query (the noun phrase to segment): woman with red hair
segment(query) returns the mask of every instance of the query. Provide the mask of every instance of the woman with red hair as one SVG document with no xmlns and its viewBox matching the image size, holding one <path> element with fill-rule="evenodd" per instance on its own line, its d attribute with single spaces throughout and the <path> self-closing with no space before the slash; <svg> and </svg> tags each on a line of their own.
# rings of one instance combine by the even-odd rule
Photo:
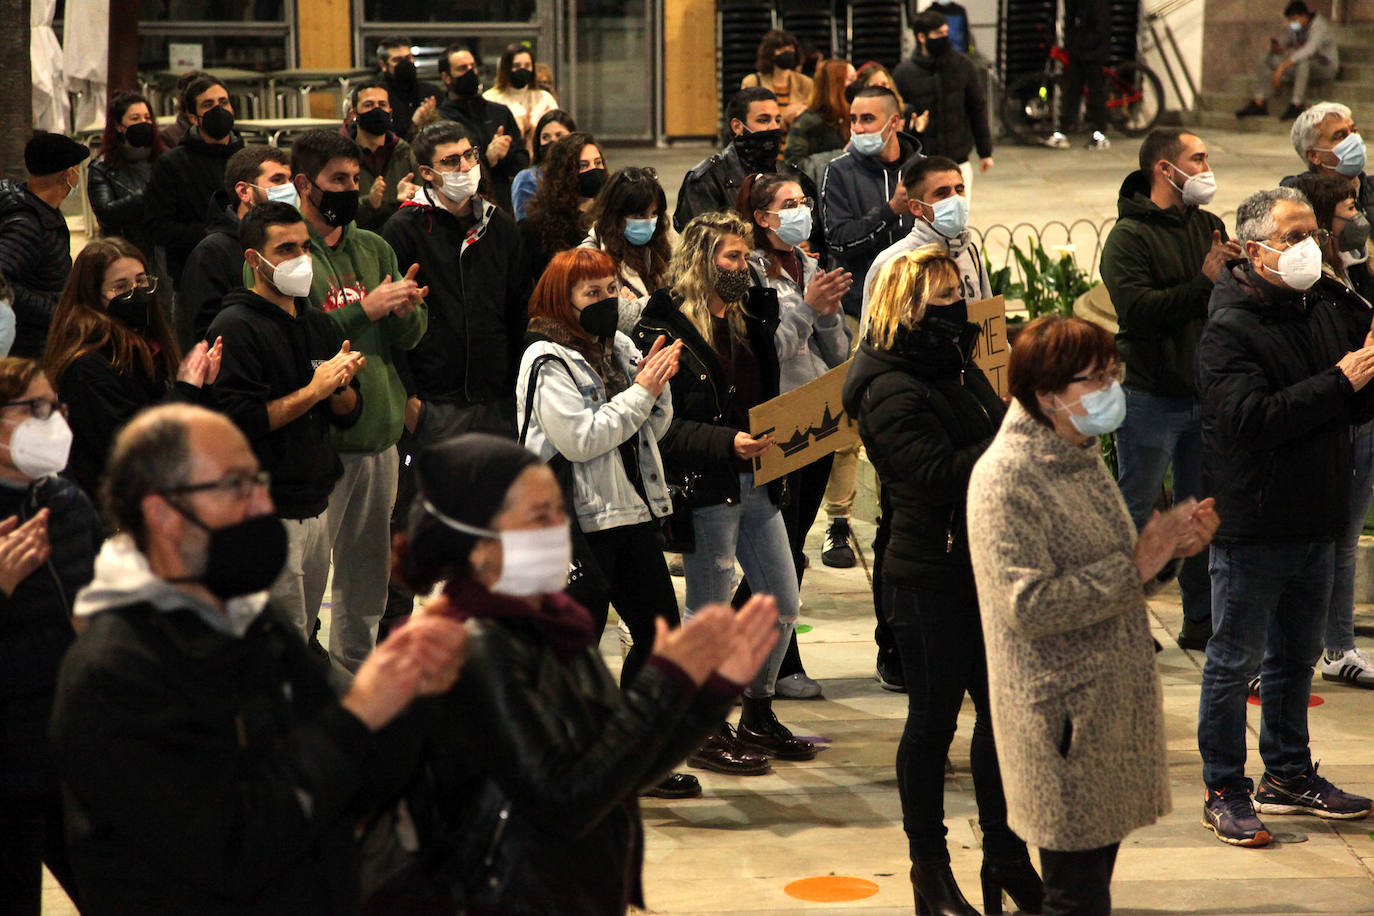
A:
<svg viewBox="0 0 1374 916">
<path fill-rule="evenodd" d="M 665 346 L 661 338 L 643 360 L 629 338 L 617 330 L 620 304 L 615 260 L 602 251 L 577 247 L 555 255 L 536 286 L 529 307 L 528 343 L 516 381 L 517 421 L 524 444 L 551 465 L 571 464 L 573 520 L 585 541 L 581 574 L 568 585 L 567 592 L 591 611 L 598 635 L 605 626 L 611 602 L 629 628 L 634 641 L 622 668 L 622 683 L 630 683 L 653 650 L 656 617 L 676 625 L 680 613 L 662 551 L 657 521 L 672 511 L 657 441 L 673 419 L 669 381 L 677 370 L 680 344 Z M 675 773 L 651 792 L 662 797 L 694 797 L 702 791 L 695 777 Z"/>
</svg>

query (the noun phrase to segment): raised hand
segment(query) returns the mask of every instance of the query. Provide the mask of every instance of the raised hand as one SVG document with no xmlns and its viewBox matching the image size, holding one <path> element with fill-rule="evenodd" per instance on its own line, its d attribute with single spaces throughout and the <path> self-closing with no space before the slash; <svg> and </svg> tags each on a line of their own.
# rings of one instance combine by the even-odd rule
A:
<svg viewBox="0 0 1374 916">
<path fill-rule="evenodd" d="M 217 379 L 222 362 L 223 348 L 223 339 L 220 335 L 206 352 L 207 364 L 204 375 L 203 385 L 213 385 Z"/>
<path fill-rule="evenodd" d="M 411 269 L 402 280 L 394 281 L 389 273 L 381 283 L 364 297 L 361 303 L 363 310 L 370 320 L 375 321 L 393 312 L 410 301 L 411 297 L 420 290 L 413 279 L 419 265 L 412 265 Z"/>
<path fill-rule="evenodd" d="M 206 341 L 201 340 L 188 350 L 178 367 L 176 380 L 199 388 L 208 383 L 206 377 L 209 368 L 208 345 Z"/>
<path fill-rule="evenodd" d="M 1162 515 L 1156 511 L 1141 531 L 1134 550 L 1133 559 L 1143 583 L 1158 575 L 1187 541 L 1192 532 L 1193 523 L 1190 517 L 1197 504 L 1190 502 L 1177 505 Z"/>
<path fill-rule="evenodd" d="M 665 337 L 660 335 L 648 354 L 639 362 L 635 383 L 646 388 L 656 399 L 679 369 L 679 358 L 682 345 L 681 341 L 675 341 L 672 345 L 664 346 Z"/>
<path fill-rule="evenodd" d="M 24 524 L 19 526 L 17 517 L 11 516 L 0 523 L 0 589 L 8 596 L 12 595 L 17 587 L 47 561 L 50 555 L 50 544 L 48 538 L 49 512 L 45 507 Z"/>
<path fill-rule="evenodd" d="M 419 268 L 418 263 L 413 263 L 404 276 L 403 283 L 409 283 L 412 287 L 405 300 L 393 310 L 392 314 L 399 318 L 405 318 L 421 304 L 430 291 L 428 286 L 420 287 L 415 283 Z"/>
<path fill-rule="evenodd" d="M 668 660 L 684 671 L 699 688 L 715 669 L 724 662 L 730 649 L 735 628 L 734 613 L 726 605 L 711 605 L 701 609 L 681 627 L 671 629 L 662 617 L 657 618 L 653 654 Z"/>
<path fill-rule="evenodd" d="M 805 292 L 805 301 L 816 311 L 825 316 L 836 315 L 841 307 L 843 297 L 853 285 L 852 275 L 841 267 L 830 271 L 819 270 L 813 277 Z"/>
<path fill-rule="evenodd" d="M 421 615 L 413 618 L 377 646 L 360 667 L 341 703 L 371 730 L 376 731 L 391 722 L 418 695 L 442 692 L 452 686 L 460 671 L 465 655 L 466 632 L 459 622 L 437 615 Z"/>
<path fill-rule="evenodd" d="M 414 182 L 414 176 L 413 172 L 409 172 L 398 182 L 397 197 L 398 203 L 412 200 L 420 188 L 419 184 Z"/>
<path fill-rule="evenodd" d="M 495 167 L 507 154 L 511 146 L 512 138 L 504 133 L 504 125 L 497 128 L 496 134 L 488 145 L 486 151 L 486 157 L 489 165 Z"/>
<path fill-rule="evenodd" d="M 368 198 L 369 204 L 375 209 L 380 207 L 383 201 L 387 186 L 384 177 L 379 175 L 374 181 L 369 191 Z"/>
<path fill-rule="evenodd" d="M 347 385 L 366 362 L 361 353 L 351 351 L 351 342 L 346 340 L 337 354 L 319 365 L 315 370 L 310 386 L 311 394 L 316 401 L 322 401 L 334 394 L 337 390 Z"/>
</svg>

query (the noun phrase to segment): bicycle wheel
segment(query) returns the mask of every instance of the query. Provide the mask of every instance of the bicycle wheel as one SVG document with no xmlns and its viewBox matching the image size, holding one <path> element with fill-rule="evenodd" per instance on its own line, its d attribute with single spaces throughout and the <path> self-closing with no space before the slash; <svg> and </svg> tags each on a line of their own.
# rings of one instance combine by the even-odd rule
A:
<svg viewBox="0 0 1374 916">
<path fill-rule="evenodd" d="M 1056 128 L 1063 95 L 1063 75 L 1050 71 L 1024 75 L 1013 81 L 1004 94 L 1001 107 L 1002 121 L 1007 131 L 1024 142 L 1039 142 Z"/>
<path fill-rule="evenodd" d="M 1164 101 L 1162 85 L 1158 77 L 1149 67 L 1138 61 L 1129 61 L 1110 69 L 1108 77 L 1108 113 L 1113 126 L 1128 136 L 1139 136 L 1148 132 L 1156 125 L 1162 112 Z"/>
</svg>

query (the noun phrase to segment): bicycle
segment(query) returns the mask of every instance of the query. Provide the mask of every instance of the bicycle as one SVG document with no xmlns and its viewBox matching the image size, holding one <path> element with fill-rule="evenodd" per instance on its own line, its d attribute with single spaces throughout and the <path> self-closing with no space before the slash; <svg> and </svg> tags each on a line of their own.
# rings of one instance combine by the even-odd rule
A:
<svg viewBox="0 0 1374 916">
<path fill-rule="evenodd" d="M 1065 66 L 1071 61 L 1066 50 L 1056 44 L 1049 49 L 1049 63 L 1044 70 L 1024 75 L 1014 80 L 1004 92 L 1000 109 L 1001 119 L 1007 131 L 1023 141 L 1038 142 L 1058 128 L 1064 97 Z M 1156 125 L 1163 110 L 1163 91 L 1161 81 L 1143 61 L 1134 60 L 1101 67 L 1108 89 L 1107 106 L 1110 123 L 1125 135 L 1133 137 L 1144 135 Z"/>
</svg>

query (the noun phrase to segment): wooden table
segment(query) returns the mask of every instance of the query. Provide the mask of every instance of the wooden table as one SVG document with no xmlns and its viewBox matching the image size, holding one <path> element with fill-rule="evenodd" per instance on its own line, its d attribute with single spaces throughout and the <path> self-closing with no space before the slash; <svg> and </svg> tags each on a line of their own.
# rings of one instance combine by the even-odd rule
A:
<svg viewBox="0 0 1374 916">
<path fill-rule="evenodd" d="M 341 119 L 301 118 L 272 118 L 236 120 L 235 127 L 245 138 L 256 137 L 275 147 L 280 146 L 283 138 L 290 140 L 309 131 L 319 129 L 330 129 L 337 130 L 341 125 Z"/>
</svg>

